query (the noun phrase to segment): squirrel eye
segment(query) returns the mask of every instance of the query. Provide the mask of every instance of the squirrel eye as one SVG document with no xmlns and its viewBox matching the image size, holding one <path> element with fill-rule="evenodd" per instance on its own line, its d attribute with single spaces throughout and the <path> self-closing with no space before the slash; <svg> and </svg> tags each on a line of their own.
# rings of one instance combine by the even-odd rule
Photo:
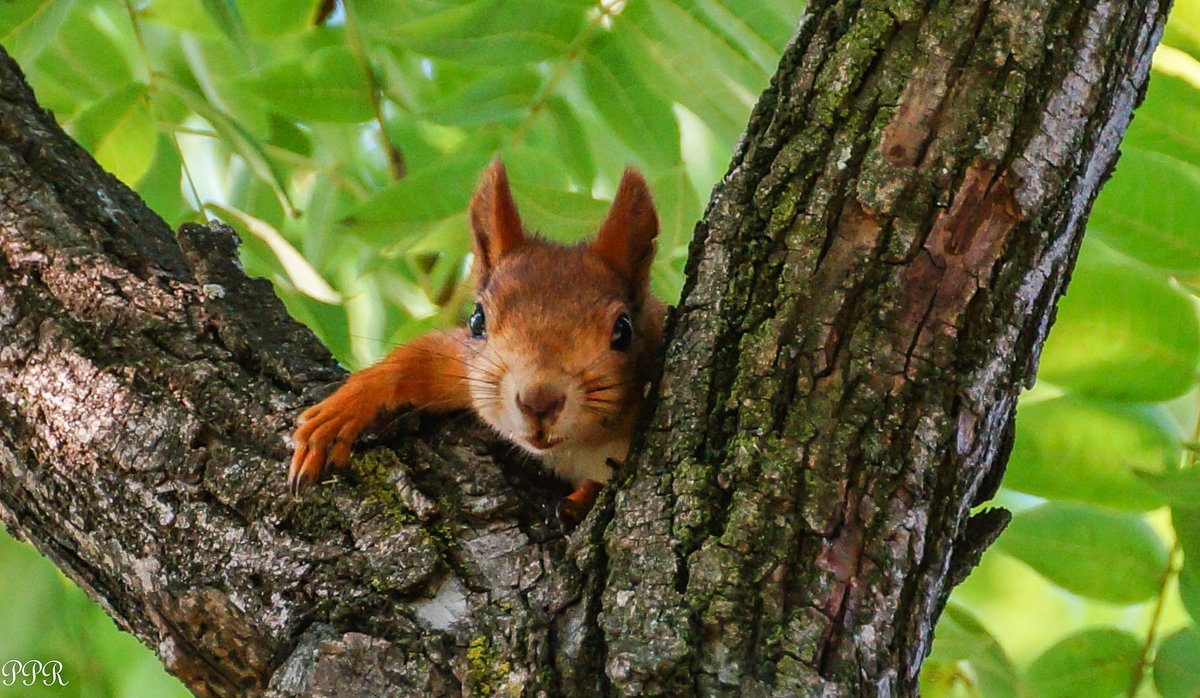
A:
<svg viewBox="0 0 1200 698">
<path fill-rule="evenodd" d="M 473 312 L 468 321 L 468 326 L 474 339 L 481 339 L 486 337 L 486 322 L 484 312 L 480 303 L 476 303 Z"/>
<path fill-rule="evenodd" d="M 631 321 L 628 315 L 623 313 L 617 319 L 614 325 L 611 337 L 610 344 L 611 349 L 618 351 L 624 352 L 629 350 L 631 345 L 633 332 Z"/>
</svg>

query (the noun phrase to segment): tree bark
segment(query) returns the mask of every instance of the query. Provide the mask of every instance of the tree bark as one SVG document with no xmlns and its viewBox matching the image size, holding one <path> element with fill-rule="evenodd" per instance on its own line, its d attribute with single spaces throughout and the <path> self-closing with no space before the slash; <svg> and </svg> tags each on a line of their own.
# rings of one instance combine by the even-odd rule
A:
<svg viewBox="0 0 1200 698">
<path fill-rule="evenodd" d="M 310 333 L 290 320 L 265 281 L 245 279 L 236 262 L 236 238 L 222 226 L 185 226 L 175 235 L 126 188 L 106 174 L 37 107 L 15 64 L 0 54 L 0 515 L 11 532 L 34 543 L 199 695 L 912 695 L 944 599 L 1008 520 L 1004 511 L 970 512 L 997 487 L 1011 440 L 1016 393 L 1033 378 L 1040 348 L 1074 259 L 1087 215 L 1143 87 L 1168 6 L 1153 0 L 829 1 L 813 1 L 696 231 L 681 305 L 671 318 L 663 373 L 626 472 L 580 529 L 565 538 L 546 520 L 553 487 L 470 420 L 397 420 L 389 444 L 356 460 L 351 476 L 295 501 L 284 494 L 287 440 L 296 412 L 325 394 L 343 374 Z"/>
</svg>

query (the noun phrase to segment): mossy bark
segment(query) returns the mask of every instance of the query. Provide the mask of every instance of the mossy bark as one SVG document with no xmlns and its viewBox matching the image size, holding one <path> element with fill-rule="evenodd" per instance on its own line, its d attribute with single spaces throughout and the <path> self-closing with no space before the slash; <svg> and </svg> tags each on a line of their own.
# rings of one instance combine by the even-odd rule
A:
<svg viewBox="0 0 1200 698">
<path fill-rule="evenodd" d="M 1167 6 L 1153 1 L 995 0 L 916 2 L 813 1 L 696 232 L 682 302 L 672 317 L 663 373 L 626 473 L 579 530 L 564 539 L 546 520 L 554 488 L 468 419 L 398 425 L 388 447 L 358 459 L 348 478 L 295 501 L 283 494 L 287 439 L 295 415 L 343 375 L 309 332 L 290 321 L 264 282 L 247 280 L 235 265 L 235 238 L 221 226 L 186 226 L 175 235 L 128 190 L 104 173 L 39 110 L 12 61 L 0 56 L 0 514 L 11 531 L 34 542 L 200 695 L 911 695 L 942 604 L 1007 519 L 1002 511 L 969 512 L 997 486 L 1009 445 L 1017 391 L 1028 381 L 1077 249 L 1086 216 L 1142 89 Z"/>
</svg>

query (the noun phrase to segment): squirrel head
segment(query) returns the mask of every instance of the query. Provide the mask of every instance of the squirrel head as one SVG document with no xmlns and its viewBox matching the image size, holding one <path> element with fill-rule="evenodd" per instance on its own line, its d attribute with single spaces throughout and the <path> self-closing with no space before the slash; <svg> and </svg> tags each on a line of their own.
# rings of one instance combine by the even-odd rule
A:
<svg viewBox="0 0 1200 698">
<path fill-rule="evenodd" d="M 630 436 L 653 359 L 661 341 L 663 305 L 649 293 L 648 282 L 659 221 L 644 178 L 631 168 L 624 173 L 610 210 L 593 240 L 575 245 L 561 245 L 526 233 L 512 196 L 504 166 L 498 159 L 485 173 L 472 200 L 469 213 L 475 258 L 476 304 L 469 320 L 468 382 L 475 411 L 500 434 L 535 455 L 577 448 L 599 448 Z"/>
</svg>

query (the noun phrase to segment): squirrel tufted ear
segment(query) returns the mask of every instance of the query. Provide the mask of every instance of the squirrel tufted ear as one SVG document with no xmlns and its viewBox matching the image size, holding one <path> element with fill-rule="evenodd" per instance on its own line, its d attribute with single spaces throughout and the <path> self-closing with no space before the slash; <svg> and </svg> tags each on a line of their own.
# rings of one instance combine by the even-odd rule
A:
<svg viewBox="0 0 1200 698">
<path fill-rule="evenodd" d="M 659 230 L 659 221 L 652 198 L 644 178 L 636 169 L 630 168 L 625 171 L 608 214 L 591 246 L 594 253 L 601 257 L 611 268 L 629 281 L 634 292 L 639 294 L 645 291 L 655 251 L 655 239 Z"/>
<path fill-rule="evenodd" d="M 484 173 L 470 204 L 469 217 L 472 231 L 477 283 L 482 283 L 502 258 L 525 241 L 524 229 L 515 203 L 512 196 L 503 162 L 498 156 Z"/>
</svg>

